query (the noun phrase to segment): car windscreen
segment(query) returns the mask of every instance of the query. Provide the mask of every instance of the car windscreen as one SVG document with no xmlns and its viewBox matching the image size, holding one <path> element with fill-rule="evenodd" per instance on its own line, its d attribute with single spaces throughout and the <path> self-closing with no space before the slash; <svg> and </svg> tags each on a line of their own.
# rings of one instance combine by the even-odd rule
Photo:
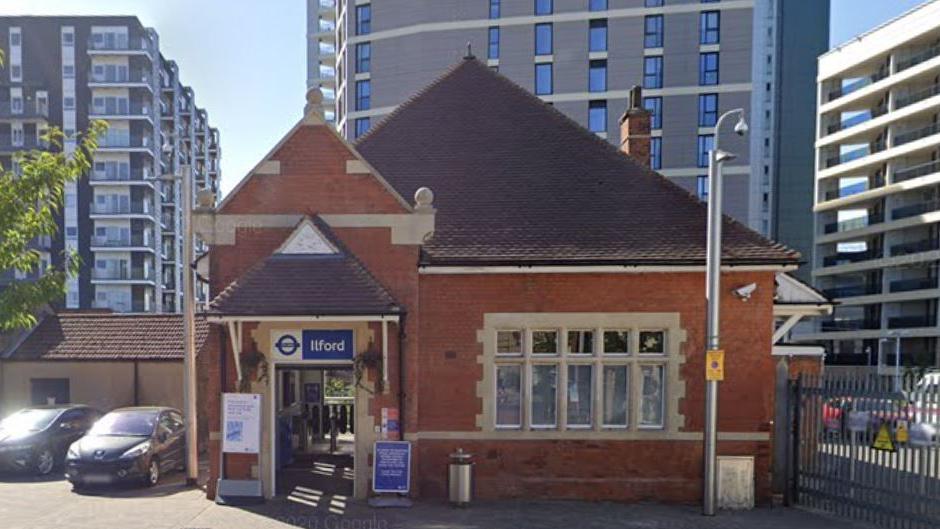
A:
<svg viewBox="0 0 940 529">
<path fill-rule="evenodd" d="M 89 435 L 108 436 L 150 436 L 153 432 L 158 416 L 158 412 L 134 411 L 132 412 L 115 412 L 109 413 L 96 422 L 89 432 Z"/>
<path fill-rule="evenodd" d="M 0 422 L 0 430 L 13 431 L 40 431 L 44 429 L 52 423 L 62 410 L 60 409 L 23 409 L 6 418 Z"/>
</svg>

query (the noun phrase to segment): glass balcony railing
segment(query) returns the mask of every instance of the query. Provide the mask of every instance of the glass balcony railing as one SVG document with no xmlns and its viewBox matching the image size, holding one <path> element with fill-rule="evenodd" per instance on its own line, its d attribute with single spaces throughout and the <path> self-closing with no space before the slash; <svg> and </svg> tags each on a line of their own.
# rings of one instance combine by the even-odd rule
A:
<svg viewBox="0 0 940 529">
<path fill-rule="evenodd" d="M 118 104 L 98 106 L 94 105 L 89 105 L 89 117 L 108 116 L 150 116 L 152 107 L 138 103 L 131 103 L 123 102 Z"/>
<path fill-rule="evenodd" d="M 937 319 L 926 315 L 919 315 L 915 316 L 906 316 L 892 317 L 888 319 L 888 328 L 891 329 L 906 328 L 931 327 L 935 325 L 935 320 Z"/>
<path fill-rule="evenodd" d="M 8 137 L 0 141 L 0 151 L 9 152 L 34 149 L 49 149 L 49 143 L 34 137 L 24 137 L 20 142 L 13 142 L 11 138 Z"/>
<path fill-rule="evenodd" d="M 824 257 L 823 262 L 823 267 L 835 266 L 859 262 L 874 259 L 881 258 L 882 256 L 879 252 L 869 251 L 862 252 L 848 252 L 838 253 L 834 255 Z"/>
<path fill-rule="evenodd" d="M 852 93 L 878 81 L 887 77 L 887 70 L 883 70 L 869 76 L 863 77 L 846 84 L 837 89 L 830 91 L 828 100 L 831 101 Z"/>
<path fill-rule="evenodd" d="M 940 84 L 934 84 L 934 85 L 924 88 L 903 96 L 898 97 L 895 104 L 895 110 L 899 110 L 923 100 L 940 94 Z"/>
<path fill-rule="evenodd" d="M 129 237 L 92 237 L 91 246 L 100 247 L 141 247 L 150 248 L 149 238 L 145 237 L 141 234 L 136 235 L 132 235 Z"/>
<path fill-rule="evenodd" d="M 91 214 L 145 214 L 149 215 L 151 213 L 149 203 L 143 202 L 138 203 L 124 204 L 92 204 L 91 209 Z"/>
<path fill-rule="evenodd" d="M 839 298 L 880 294 L 882 290 L 881 284 L 859 284 L 855 285 L 838 287 L 827 289 L 823 291 L 828 297 L 835 298 Z"/>
<path fill-rule="evenodd" d="M 826 201 L 852 196 L 869 190 L 868 182 L 860 182 L 847 186 L 841 187 L 837 189 L 826 192 L 825 197 Z M 879 185 L 874 187 L 881 187 Z"/>
<path fill-rule="evenodd" d="M 99 300 L 95 299 L 92 304 L 93 308 L 102 309 L 109 309 L 115 312 L 124 312 L 122 313 L 133 312 L 137 313 L 142 312 L 149 312 L 149 309 L 143 301 L 115 300 Z"/>
<path fill-rule="evenodd" d="M 828 332 L 866 330 L 876 329 L 880 328 L 879 322 L 873 320 L 861 318 L 839 318 L 835 319 L 826 320 L 821 323 L 821 330 Z"/>
<path fill-rule="evenodd" d="M 112 35 L 94 34 L 88 41 L 88 50 L 99 51 L 152 51 L 153 46 L 148 39 L 141 38 L 137 39 L 124 37 L 114 39 Z"/>
<path fill-rule="evenodd" d="M 839 131 L 844 130 L 871 120 L 887 113 L 887 107 L 881 107 L 874 110 L 857 114 L 838 123 L 830 125 L 827 129 L 827 134 L 832 134 Z"/>
<path fill-rule="evenodd" d="M 0 102 L 0 118 L 15 118 L 19 119 L 42 118 L 48 118 L 49 114 L 49 110 L 48 105 L 24 104 L 20 103 L 15 105 L 9 102 Z"/>
<path fill-rule="evenodd" d="M 907 69 L 929 60 L 939 55 L 940 55 L 940 44 L 935 44 L 919 52 L 904 60 L 898 61 L 897 66 L 897 72 L 901 72 Z"/>
<path fill-rule="evenodd" d="M 93 70 L 88 72 L 89 82 L 101 84 L 113 84 L 142 83 L 149 84 L 150 80 L 150 75 L 144 71 L 124 71 L 120 72 L 96 73 Z"/>
<path fill-rule="evenodd" d="M 113 181 L 117 182 L 124 181 L 142 181 L 151 180 L 151 172 L 140 169 L 135 169 L 128 171 L 92 171 L 90 174 L 90 180 L 95 181 Z"/>
<path fill-rule="evenodd" d="M 860 217 L 842 221 L 830 223 L 824 226 L 824 232 L 826 234 L 846 231 L 863 228 L 867 226 L 879 223 L 883 221 L 883 214 L 871 214 L 866 217 Z"/>
<path fill-rule="evenodd" d="M 92 273 L 92 279 L 111 280 L 154 280 L 154 273 L 152 270 L 136 269 L 127 270 L 117 269 L 101 269 L 95 268 Z"/>
<path fill-rule="evenodd" d="M 933 173 L 940 172 L 940 160 L 936 160 L 916 165 L 895 171 L 893 175 L 893 182 L 896 183 L 928 175 Z"/>
<path fill-rule="evenodd" d="M 937 287 L 937 278 L 914 278 L 912 279 L 906 279 L 891 281 L 889 285 L 890 292 L 903 292 L 938 288 Z"/>
<path fill-rule="evenodd" d="M 841 154 L 837 156 L 831 157 L 826 160 L 826 167 L 829 168 L 855 160 L 859 159 L 864 157 L 884 150 L 884 142 L 879 142 L 875 144 L 863 146 Z"/>
<path fill-rule="evenodd" d="M 99 148 L 122 148 L 126 149 L 131 148 L 150 148 L 152 143 L 149 137 L 112 137 L 104 136 L 99 143 Z"/>
<path fill-rule="evenodd" d="M 892 219 L 895 220 L 911 217 L 935 210 L 938 206 L 937 201 L 927 201 L 908 205 L 892 209 Z"/>
<path fill-rule="evenodd" d="M 931 136 L 940 132 L 940 122 L 938 122 L 916 129 L 896 135 L 894 139 L 894 146 L 896 147 L 927 137 Z"/>
<path fill-rule="evenodd" d="M 895 244 L 890 247 L 890 252 L 892 256 L 905 255 L 926 252 L 940 249 L 940 240 L 934 239 L 923 239 L 921 240 Z"/>
</svg>

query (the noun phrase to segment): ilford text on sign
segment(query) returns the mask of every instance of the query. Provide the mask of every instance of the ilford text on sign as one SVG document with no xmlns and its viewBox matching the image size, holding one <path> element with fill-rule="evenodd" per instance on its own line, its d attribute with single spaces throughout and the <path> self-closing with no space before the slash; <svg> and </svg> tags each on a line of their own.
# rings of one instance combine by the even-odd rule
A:
<svg viewBox="0 0 940 529">
<path fill-rule="evenodd" d="M 272 334 L 272 351 L 276 359 L 280 360 L 303 361 L 336 361 L 352 361 L 354 354 L 353 330 L 327 330 L 307 329 L 303 330 L 275 331 Z"/>
</svg>

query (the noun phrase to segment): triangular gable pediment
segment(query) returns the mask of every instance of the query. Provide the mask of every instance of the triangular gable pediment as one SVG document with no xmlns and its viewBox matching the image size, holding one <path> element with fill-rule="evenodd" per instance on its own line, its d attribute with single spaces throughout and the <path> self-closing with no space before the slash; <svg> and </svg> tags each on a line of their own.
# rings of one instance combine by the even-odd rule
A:
<svg viewBox="0 0 940 529">
<path fill-rule="evenodd" d="M 283 255 L 330 255 L 339 253 L 337 247 L 316 227 L 312 221 L 308 218 L 301 222 L 290 236 L 285 241 L 275 253 Z"/>
</svg>

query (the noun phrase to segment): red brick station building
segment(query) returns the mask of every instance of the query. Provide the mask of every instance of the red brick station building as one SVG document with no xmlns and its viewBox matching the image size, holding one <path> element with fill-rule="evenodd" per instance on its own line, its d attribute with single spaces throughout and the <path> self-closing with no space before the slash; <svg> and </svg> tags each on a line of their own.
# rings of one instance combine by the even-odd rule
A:
<svg viewBox="0 0 940 529">
<path fill-rule="evenodd" d="M 203 264 L 215 297 L 206 318 L 217 327 L 199 363 L 204 371 L 212 497 L 222 464 L 226 479 L 261 479 L 266 497 L 278 492 L 277 423 L 298 382 L 284 373 L 323 368 L 358 372 L 355 394 L 354 495 L 369 496 L 374 441 L 401 437 L 413 445 L 411 496 L 429 498 L 446 497 L 448 455 L 460 448 L 474 455 L 477 498 L 568 498 L 699 503 L 702 493 L 703 452 L 706 205 L 648 167 L 648 117 L 638 108 L 625 113 L 623 153 L 473 58 L 466 58 L 409 100 L 354 144 L 347 143 L 313 112 L 304 117 L 214 210 L 197 212 L 196 229 L 212 248 Z M 753 457 L 756 501 L 770 498 L 775 362 L 773 355 L 775 276 L 797 266 L 800 255 L 726 218 L 723 237 L 722 344 L 727 360 L 720 390 L 719 455 Z M 221 454 L 221 393 L 241 391 L 262 394 L 261 454 Z M 298 336 L 333 331 L 349 335 L 350 357 L 295 353 Z M 734 295 L 735 288 L 757 284 L 749 300 Z"/>
</svg>

